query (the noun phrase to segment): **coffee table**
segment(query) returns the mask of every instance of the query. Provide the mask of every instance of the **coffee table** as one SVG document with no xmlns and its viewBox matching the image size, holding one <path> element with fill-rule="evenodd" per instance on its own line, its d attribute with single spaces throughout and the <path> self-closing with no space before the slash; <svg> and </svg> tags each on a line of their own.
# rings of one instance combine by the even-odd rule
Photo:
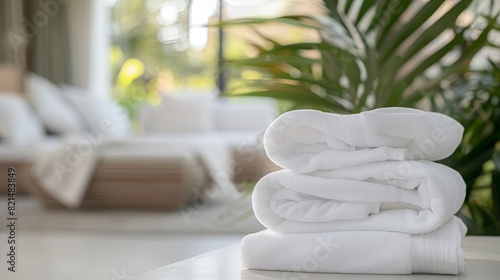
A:
<svg viewBox="0 0 500 280">
<path fill-rule="evenodd" d="M 312 280 L 341 279 L 402 279 L 406 280 L 415 279 L 472 279 L 476 280 L 481 279 L 500 279 L 500 237 L 475 237 L 471 236 L 465 238 L 462 243 L 466 262 L 465 272 L 457 276 L 449 275 L 367 275 L 345 274 L 301 273 L 242 269 L 239 258 L 239 244 L 232 245 L 221 249 L 216 250 L 182 261 L 135 276 L 126 278 L 126 280 L 227 280 L 265 280 L 277 279 Z"/>
</svg>

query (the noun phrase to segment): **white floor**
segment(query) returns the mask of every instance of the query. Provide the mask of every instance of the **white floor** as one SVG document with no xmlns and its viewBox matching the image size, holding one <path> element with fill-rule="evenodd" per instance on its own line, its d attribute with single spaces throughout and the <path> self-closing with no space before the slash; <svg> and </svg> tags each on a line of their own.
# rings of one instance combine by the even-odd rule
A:
<svg viewBox="0 0 500 280">
<path fill-rule="evenodd" d="M 7 271 L 6 255 L 8 250 L 6 226 L 0 226 L 0 279 L 30 279 L 117 280 L 185 259 L 196 255 L 239 242 L 246 233 L 261 230 L 254 217 L 244 218 L 244 207 L 233 209 L 229 206 L 219 207 L 210 206 L 202 209 L 193 209 L 187 217 L 179 211 L 168 213 L 164 212 L 102 211 L 78 212 L 72 211 L 50 211 L 43 208 L 34 200 L 24 198 L 18 201 L 17 258 L 17 273 Z M 6 207 L 4 197 L 0 197 L 0 225 L 6 223 Z"/>
<path fill-rule="evenodd" d="M 205 235 L 153 234 L 122 234 L 54 232 L 41 232 L 39 233 L 20 233 L 18 237 L 18 250 L 17 273 L 8 272 L 6 263 L 2 262 L 0 273 L 0 279 L 38 279 L 65 280 L 69 279 L 78 280 L 100 279 L 105 280 L 117 280 L 169 264 L 215 249 L 239 242 L 241 235 L 217 235 L 209 236 Z M 2 256 L 6 255 L 5 246 L 2 246 Z"/>
</svg>

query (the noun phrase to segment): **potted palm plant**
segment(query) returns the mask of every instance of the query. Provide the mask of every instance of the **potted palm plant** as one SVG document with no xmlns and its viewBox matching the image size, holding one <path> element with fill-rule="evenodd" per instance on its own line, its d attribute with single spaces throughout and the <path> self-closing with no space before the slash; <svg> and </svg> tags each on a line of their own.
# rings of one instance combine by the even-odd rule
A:
<svg viewBox="0 0 500 280">
<path fill-rule="evenodd" d="M 491 40 L 493 33 L 499 31 L 499 15 L 494 1 L 476 1 L 470 0 L 452 1 L 444 0 L 422 1 L 390 0 L 362 1 L 352 0 L 323 0 L 324 14 L 316 16 L 283 16 L 270 19 L 256 18 L 239 19 L 223 23 L 222 26 L 247 25 L 257 25 L 272 22 L 291 25 L 317 34 L 316 40 L 285 43 L 256 31 L 263 44 L 253 44 L 257 54 L 249 58 L 229 60 L 225 63 L 231 72 L 238 73 L 243 69 L 251 69 L 261 73 L 258 79 L 238 78 L 238 88 L 228 88 L 227 95 L 270 97 L 287 101 L 287 109 L 310 108 L 340 113 L 356 113 L 364 110 L 390 106 L 415 107 L 442 112 L 460 121 L 466 129 L 463 142 L 455 154 L 442 162 L 461 172 L 467 184 L 467 198 L 460 215 L 469 226 L 471 234 L 500 234 L 500 105 L 500 77 L 498 63 L 488 59 L 485 50 L 498 51 L 498 46 Z"/>
</svg>

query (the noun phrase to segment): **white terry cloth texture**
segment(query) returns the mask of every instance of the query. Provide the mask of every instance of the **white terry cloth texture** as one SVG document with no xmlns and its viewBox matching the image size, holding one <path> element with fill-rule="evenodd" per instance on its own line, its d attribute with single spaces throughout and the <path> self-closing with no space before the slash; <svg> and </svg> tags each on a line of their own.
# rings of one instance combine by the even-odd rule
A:
<svg viewBox="0 0 500 280">
<path fill-rule="evenodd" d="M 453 217 L 441 227 L 434 231 L 417 235 L 394 232 L 372 231 L 359 231 L 329 232 L 309 234 L 277 234 L 267 230 L 245 236 L 241 243 L 240 253 L 243 268 L 287 271 L 291 279 L 304 279 L 292 272 L 354 273 L 363 274 L 403 274 L 420 273 L 443 274 L 458 274 L 464 271 L 464 261 L 460 243 L 466 232 L 466 227 L 460 219 Z"/>
<path fill-rule="evenodd" d="M 98 162 L 101 157 L 109 155 L 116 157 L 122 155 L 126 158 L 141 148 L 143 154 L 149 154 L 153 157 L 162 156 L 171 149 L 180 151 L 188 149 L 197 153 L 205 164 L 215 185 L 221 190 L 221 194 L 232 199 L 237 198 L 239 194 L 232 182 L 231 155 L 229 148 L 224 142 L 214 138 L 207 138 L 199 139 L 191 137 L 182 137 L 171 139 L 148 137 L 137 137 L 124 140 L 116 139 L 97 138 L 93 135 L 85 134 L 70 134 L 57 145 L 53 145 L 50 149 L 40 149 L 35 158 L 32 171 L 35 180 L 41 188 L 59 202 L 69 208 L 78 208 L 84 197 Z"/>
<path fill-rule="evenodd" d="M 298 110 L 285 113 L 278 117 L 267 129 L 264 136 L 264 146 L 268 156 L 273 162 L 282 167 L 303 173 L 307 173 L 319 170 L 325 170 L 377 161 L 396 160 L 429 160 L 433 161 L 443 159 L 451 155 L 461 141 L 464 128 L 457 121 L 445 115 L 432 112 L 427 112 L 415 109 L 393 107 L 377 109 L 350 115 L 343 115 L 328 113 L 312 110 Z"/>
<path fill-rule="evenodd" d="M 254 213 L 259 221 L 266 227 L 277 233 L 310 233 L 340 231 L 371 231 L 376 230 L 416 234 L 429 232 L 436 229 L 452 217 L 460 208 L 465 197 L 465 184 L 459 173 L 444 165 L 428 161 L 383 161 L 325 171 L 318 171 L 307 175 L 287 170 L 281 170 L 267 175 L 258 182 L 254 190 L 252 200 Z"/>
</svg>

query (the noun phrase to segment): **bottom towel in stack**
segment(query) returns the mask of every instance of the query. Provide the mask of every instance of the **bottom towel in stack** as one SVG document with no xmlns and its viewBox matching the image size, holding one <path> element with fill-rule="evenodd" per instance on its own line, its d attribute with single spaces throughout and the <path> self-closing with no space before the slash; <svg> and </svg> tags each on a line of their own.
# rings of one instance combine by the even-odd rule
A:
<svg viewBox="0 0 500 280">
<path fill-rule="evenodd" d="M 376 162 L 307 174 L 296 173 L 290 170 L 283 170 L 268 174 L 257 183 L 253 193 L 252 202 L 255 216 L 268 230 L 247 236 L 243 239 L 241 247 L 242 264 L 245 268 L 305 272 L 388 274 L 430 273 L 435 274 L 457 274 L 463 271 L 464 265 L 460 244 L 467 229 L 462 221 L 454 216 L 461 206 L 465 196 L 465 184 L 459 173 L 443 165 L 427 161 L 387 161 Z"/>
<path fill-rule="evenodd" d="M 413 273 L 456 274 L 463 272 L 464 268 L 464 262 L 460 243 L 466 232 L 466 227 L 460 219 L 453 217 L 447 223 L 435 230 L 428 233 L 418 234 L 412 234 L 382 231 L 345 231 L 298 234 L 279 234 L 266 230 L 246 236 L 241 243 L 241 257 L 242 265 L 247 268 L 271 270 L 305 272 L 345 273 L 386 274 L 409 274 Z"/>
</svg>

